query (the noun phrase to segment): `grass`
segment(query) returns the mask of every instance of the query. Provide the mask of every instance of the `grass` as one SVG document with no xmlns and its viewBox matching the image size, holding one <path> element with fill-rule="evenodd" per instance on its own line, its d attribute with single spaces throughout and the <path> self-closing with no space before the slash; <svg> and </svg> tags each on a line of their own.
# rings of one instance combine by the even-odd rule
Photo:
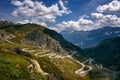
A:
<svg viewBox="0 0 120 80">
<path fill-rule="evenodd" d="M 57 76 L 59 76 L 60 79 L 65 80 L 76 80 L 74 79 L 79 80 L 79 79 L 82 80 L 90 80 L 89 76 L 81 77 L 79 75 L 75 74 L 75 71 L 79 69 L 80 67 L 81 69 L 81 65 L 77 63 L 78 64 L 74 63 L 74 59 L 73 61 L 71 61 L 68 59 L 67 58 L 63 59 L 53 59 L 55 58 L 52 59 L 46 56 L 47 57 L 42 57 L 37 59 L 41 66 L 41 67 L 43 70 L 44 71 L 51 74 L 51 75 L 54 74 Z"/>
<path fill-rule="evenodd" d="M 84 69 L 85 71 L 90 69 L 89 68 L 88 66 L 87 66 L 86 65 Z"/>
<path fill-rule="evenodd" d="M 78 76 L 80 75 L 75 74 L 75 71 L 79 69 L 80 67 L 81 69 L 81 65 L 78 63 L 73 59 L 67 58 L 63 59 L 59 59 L 55 58 L 52 59 L 47 56 L 46 57 L 42 57 L 38 58 L 40 57 L 35 58 L 37 57 L 32 57 L 32 58 L 37 60 L 39 63 L 43 71 L 44 71 L 50 74 L 50 76 L 51 80 L 55 80 L 57 76 L 58 79 L 65 80 L 105 80 L 104 76 L 100 75 L 101 71 L 94 70 L 89 73 L 91 74 L 83 77 Z M 20 55 L 18 55 L 10 51 L 9 50 L 10 50 L 16 48 L 21 48 L 21 46 L 22 45 L 15 46 L 17 45 L 13 45 L 7 42 L 6 41 L 4 46 L 0 46 L 5 49 L 6 49 L 9 51 L 6 51 L 1 50 L 0 53 L 0 80 L 30 80 L 30 76 L 29 72 L 27 68 L 29 60 L 30 59 Z M 37 73 L 34 70 L 34 76 L 36 80 L 45 80 L 43 76 L 41 74 Z M 35 48 L 35 46 L 32 46 L 31 45 L 22 47 L 23 48 L 27 48 L 31 50 L 35 49 L 35 50 L 39 52 L 39 49 Z M 2 44 L 2 42 L 0 39 L 0 43 Z M 87 70 L 87 67 L 84 69 Z M 44 50 L 41 51 L 44 52 Z"/>
<path fill-rule="evenodd" d="M 28 54 L 27 53 L 20 51 L 21 45 L 17 45 L 17 46 L 7 42 L 4 43 L 4 46 L 3 43 L 3 42 L 0 38 L 0 44 L 1 44 L 3 45 L 0 45 L 0 80 L 31 80 L 31 78 L 27 67 L 29 62 L 29 60 L 30 58 L 25 57 L 24 54 Z M 34 76 L 36 80 L 40 80 L 38 79 L 44 80 L 44 78 L 41 74 L 34 72 Z M 13 52 L 14 49 L 17 49 L 17 51 Z M 30 48 L 32 48 L 31 46 Z"/>
<path fill-rule="evenodd" d="M 26 58 L 20 56 L 13 53 L 4 51 L 0 51 L 0 59 L 1 57 L 0 62 L 0 80 L 29 80 L 29 76 L 28 73 L 29 75 L 27 67 L 28 62 Z"/>
<path fill-rule="evenodd" d="M 42 79 L 40 80 L 45 80 L 44 76 L 39 73 L 35 72 L 34 71 L 34 75 L 35 79 L 39 80 Z"/>
<path fill-rule="evenodd" d="M 110 78 L 109 73 L 109 72 L 105 70 L 101 69 L 100 69 L 93 67 L 93 70 L 89 72 L 89 75 L 92 80 L 109 80 L 109 76 Z"/>
<path fill-rule="evenodd" d="M 16 54 L 11 51 L 11 49 L 19 48 L 20 49 L 27 48 L 31 50 L 35 50 L 39 52 L 40 50 L 36 48 L 36 47 L 32 45 L 27 45 L 26 47 L 26 44 L 14 45 L 7 42 L 6 43 L 5 41 L 4 46 L 0 46 L 0 80 L 30 80 L 30 75 L 27 67 L 28 65 L 29 59 L 31 58 L 26 58 L 25 56 L 19 55 Z M 105 76 L 101 76 L 100 71 L 95 70 L 90 72 L 90 75 L 89 75 L 82 77 L 78 76 L 80 75 L 75 74 L 75 71 L 81 68 L 81 65 L 74 60 L 69 58 L 61 59 L 54 58 L 52 59 L 47 56 L 46 57 L 42 57 L 38 58 L 40 57 L 35 58 L 37 57 L 32 57 L 32 59 L 36 59 L 39 63 L 43 71 L 44 71 L 50 74 L 51 80 L 56 80 L 56 78 L 57 76 L 57 79 L 64 80 L 104 80 L 103 77 Z M 34 76 L 36 80 L 45 80 L 43 76 L 41 74 L 37 73 L 34 70 Z M 19 43 L 21 40 L 21 38 L 17 38 L 13 40 L 15 42 L 19 44 Z M 0 38 L 0 44 L 4 45 L 3 44 L 3 42 Z M 41 54 L 42 52 L 46 52 L 48 51 L 41 50 Z M 1 49 L 5 49 L 9 51 L 5 51 Z M 24 52 L 20 52 L 20 54 L 22 53 Z M 85 69 L 87 70 L 87 66 Z M 49 51 L 48 52 L 49 54 Z"/>
<path fill-rule="evenodd" d="M 15 42 L 13 43 L 21 44 L 21 40 L 23 39 L 24 35 L 20 34 L 22 35 L 16 36 L 16 37 L 11 39 L 10 41 Z"/>
</svg>

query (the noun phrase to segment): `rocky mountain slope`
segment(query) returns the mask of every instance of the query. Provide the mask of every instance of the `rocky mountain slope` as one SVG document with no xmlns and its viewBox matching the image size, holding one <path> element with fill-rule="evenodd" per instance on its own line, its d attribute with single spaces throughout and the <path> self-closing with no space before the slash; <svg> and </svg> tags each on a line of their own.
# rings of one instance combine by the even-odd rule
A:
<svg viewBox="0 0 120 80">
<path fill-rule="evenodd" d="M 32 79 L 39 80 L 106 80 L 110 79 L 109 73 L 110 72 L 103 69 L 98 69 L 100 68 L 93 66 L 95 65 L 91 65 L 91 62 L 87 64 L 86 61 L 88 61 L 86 57 L 83 54 L 81 49 L 80 48 L 65 40 L 61 35 L 54 31 L 48 29 L 43 26 L 34 24 L 23 24 L 25 25 L 17 24 L 7 24 L 1 26 L 0 29 L 0 73 L 0 80 L 34 80 Z"/>
<path fill-rule="evenodd" d="M 58 53 L 67 54 L 71 54 L 71 52 L 76 51 L 76 54 L 74 55 L 77 59 L 77 57 L 80 58 L 80 57 L 83 58 L 85 57 L 82 57 L 83 53 L 82 55 L 82 50 L 78 47 L 67 41 L 59 34 L 56 32 L 52 30 L 50 30 L 44 27 L 45 26 L 41 26 L 34 24 L 27 24 L 23 25 L 17 24 L 13 25 L 15 24 L 11 24 L 7 26 L 6 27 L 6 23 L 4 27 L 1 27 L 1 29 L 4 29 L 6 31 L 12 33 L 10 34 L 15 34 L 16 36 L 20 36 L 24 39 L 22 40 L 28 43 L 31 43 L 37 46 L 40 46 L 41 48 L 44 47 L 44 48 L 52 50 Z M 17 37 L 15 38 L 19 38 L 21 37 Z"/>
<path fill-rule="evenodd" d="M 105 28 L 96 29 L 98 30 L 84 31 L 78 31 L 68 32 L 64 31 L 60 33 L 64 36 L 65 39 L 77 45 L 82 48 L 94 47 L 95 46 L 100 42 L 105 39 L 114 37 L 119 36 L 120 36 L 120 28 L 118 27 L 113 27 L 115 28 L 111 27 L 103 27 Z"/>
</svg>

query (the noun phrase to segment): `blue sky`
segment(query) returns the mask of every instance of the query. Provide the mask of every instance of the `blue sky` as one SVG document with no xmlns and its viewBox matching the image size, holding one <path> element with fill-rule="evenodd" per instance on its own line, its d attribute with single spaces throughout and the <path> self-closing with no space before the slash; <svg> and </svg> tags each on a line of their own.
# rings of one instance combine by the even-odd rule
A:
<svg viewBox="0 0 120 80">
<path fill-rule="evenodd" d="M 17 22 L 21 23 L 28 22 L 36 23 L 34 22 L 44 25 L 49 26 L 49 27 L 58 31 L 68 30 L 90 30 L 99 28 L 105 26 L 119 27 L 120 26 L 119 19 L 120 21 L 119 15 L 120 17 L 120 7 L 119 9 L 120 1 L 118 0 L 0 0 L 0 19 L 6 19 L 10 21 L 15 23 Z M 111 22 L 113 23 L 109 23 L 109 22 L 110 21 L 105 19 L 109 19 L 109 17 L 112 17 Z M 114 23 L 117 22 L 113 20 L 117 20 L 118 22 L 119 23 Z M 118 6 L 114 6 L 115 3 Z M 116 9 L 112 9 L 113 6 Z M 103 20 L 99 20 L 101 19 L 102 16 Z M 104 22 L 108 21 L 108 23 L 106 23 Z M 96 26 L 95 24 L 96 22 Z M 91 27 L 92 26 L 94 27 Z"/>
<path fill-rule="evenodd" d="M 86 9 L 85 11 L 84 9 L 81 11 L 82 8 L 87 8 L 86 5 L 87 5 L 92 1 L 90 0 L 68 0 L 68 3 L 66 5 L 72 12 L 73 13 L 69 15 L 65 15 L 63 16 L 67 18 L 63 18 L 66 20 L 69 20 L 69 18 L 74 20 L 78 18 L 77 17 L 82 15 L 87 14 L 85 13 L 89 10 Z M 16 7 L 17 6 L 12 5 L 11 2 L 13 0 L 0 0 L 0 15 L 1 17 L 0 18 L 7 18 L 8 15 L 9 16 L 11 17 L 12 10 L 13 12 Z M 58 2 L 58 0 L 37 0 L 35 1 L 40 1 L 45 2 L 43 3 L 47 6 L 51 6 L 53 4 Z M 57 17 L 60 18 L 60 20 L 58 19 L 57 18 L 58 22 L 62 21 L 62 19 L 63 17 Z M 7 16 L 3 16 L 3 14 L 6 15 L 7 15 Z M 72 18 L 73 16 L 77 18 Z M 11 19 L 8 18 L 10 21 Z M 13 22 L 15 21 L 13 20 L 12 20 Z M 22 1 L 24 0 L 19 0 Z M 31 0 L 34 1 L 36 0 Z"/>
</svg>

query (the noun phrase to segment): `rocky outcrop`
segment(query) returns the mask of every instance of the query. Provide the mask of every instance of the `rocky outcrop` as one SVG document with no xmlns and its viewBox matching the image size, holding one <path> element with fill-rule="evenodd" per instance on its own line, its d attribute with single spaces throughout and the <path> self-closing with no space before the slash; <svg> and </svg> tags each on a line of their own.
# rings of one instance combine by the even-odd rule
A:
<svg viewBox="0 0 120 80">
<path fill-rule="evenodd" d="M 61 46 L 59 42 L 49 36 L 41 31 L 34 30 L 36 31 L 33 31 L 27 34 L 24 39 L 24 42 L 33 44 L 37 46 L 39 46 L 43 49 L 47 49 L 55 52 L 59 54 L 59 53 L 63 55 L 66 55 L 67 53 Z"/>
<path fill-rule="evenodd" d="M 4 39 L 2 38 L 7 39 L 11 39 L 15 37 L 14 35 L 5 31 L 1 29 L 0 30 L 0 38 Z"/>
</svg>

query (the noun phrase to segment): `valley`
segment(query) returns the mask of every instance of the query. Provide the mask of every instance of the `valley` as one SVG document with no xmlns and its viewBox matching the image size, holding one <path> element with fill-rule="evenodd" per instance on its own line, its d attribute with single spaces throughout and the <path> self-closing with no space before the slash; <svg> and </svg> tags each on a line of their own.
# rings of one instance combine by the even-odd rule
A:
<svg viewBox="0 0 120 80">
<path fill-rule="evenodd" d="M 120 0 L 0 0 L 0 80 L 120 80 Z"/>
<path fill-rule="evenodd" d="M 89 31 L 71 31 L 73 32 L 67 31 L 62 31 L 61 33 L 65 39 L 80 47 L 84 49 L 85 48 L 89 48 L 97 46 L 97 44 L 98 44 L 103 40 L 108 38 L 117 37 L 118 36 L 119 38 L 120 34 L 120 28 L 118 27 L 113 27 L 107 26 L 102 28 Z"/>
<path fill-rule="evenodd" d="M 8 32 L 10 31 L 9 28 L 11 27 L 8 27 L 2 30 L 2 35 L 3 33 L 5 37 L 1 37 L 0 40 L 1 46 L 0 56 L 1 60 L 3 61 L 7 59 L 7 58 L 11 60 L 10 66 L 11 68 L 8 70 L 14 70 L 12 69 L 20 70 L 21 74 L 15 73 L 14 72 L 10 73 L 8 71 L 8 75 L 12 74 L 14 77 L 3 75 L 5 74 L 1 73 L 4 77 L 0 77 L 0 79 L 5 80 L 7 79 L 5 78 L 10 78 L 11 80 L 20 79 L 25 80 L 29 80 L 33 79 L 37 80 L 41 79 L 42 80 L 102 80 L 100 79 L 106 80 L 110 78 L 105 74 L 110 74 L 109 71 L 105 71 L 95 66 L 92 61 L 83 56 L 81 49 L 80 49 L 74 45 L 64 40 L 60 40 L 63 39 L 60 35 L 58 39 L 58 35 L 55 35 L 54 38 L 50 37 L 51 35 L 51 30 L 46 30 L 49 32 L 42 33 L 44 32 L 43 27 L 31 27 L 27 32 L 29 33 L 25 34 L 24 31 L 26 31 L 26 27 L 29 28 L 29 26 L 37 26 L 32 24 L 28 24 L 24 25 L 21 25 L 23 26 L 19 29 L 13 32 Z M 6 59 L 3 59 L 3 55 L 1 55 L 2 54 L 6 55 L 8 54 L 11 56 L 15 55 L 17 59 L 19 55 L 20 59 L 24 59 L 26 63 L 25 62 L 23 65 L 23 61 L 20 65 L 19 59 L 15 64 L 11 64 L 14 62 L 14 56 L 12 60 L 11 58 L 10 56 L 4 58 Z M 30 72 L 28 67 L 30 62 L 32 62 L 33 67 L 32 70 L 33 71 L 32 73 Z M 18 69 L 22 67 L 20 66 L 24 66 L 23 69 L 24 67 L 26 73 L 23 73 L 21 69 Z M 33 30 L 37 31 L 35 30 L 38 29 L 40 31 L 34 34 Z M 38 40 L 41 35 L 42 40 L 46 41 L 44 42 Z M 97 71 L 98 74 L 95 76 L 92 75 Z M 40 35 L 36 37 L 34 36 L 32 37 L 33 34 Z M 59 44 L 55 42 L 57 41 L 56 40 L 61 41 Z M 6 70 L 6 67 L 4 66 L 3 70 Z M 24 74 L 28 76 L 24 77 Z M 2 68 L 0 65 L 0 69 L 2 69 Z M 2 62 L 0 62 L 0 64 L 2 64 Z M 17 66 L 16 67 L 12 67 L 13 66 Z M 37 39 L 34 41 L 32 40 Z M 50 42 L 47 41 L 51 40 L 50 41 Z M 54 45 L 54 46 L 52 45 L 53 43 Z M 62 47 L 61 45 L 62 42 Z"/>
</svg>

